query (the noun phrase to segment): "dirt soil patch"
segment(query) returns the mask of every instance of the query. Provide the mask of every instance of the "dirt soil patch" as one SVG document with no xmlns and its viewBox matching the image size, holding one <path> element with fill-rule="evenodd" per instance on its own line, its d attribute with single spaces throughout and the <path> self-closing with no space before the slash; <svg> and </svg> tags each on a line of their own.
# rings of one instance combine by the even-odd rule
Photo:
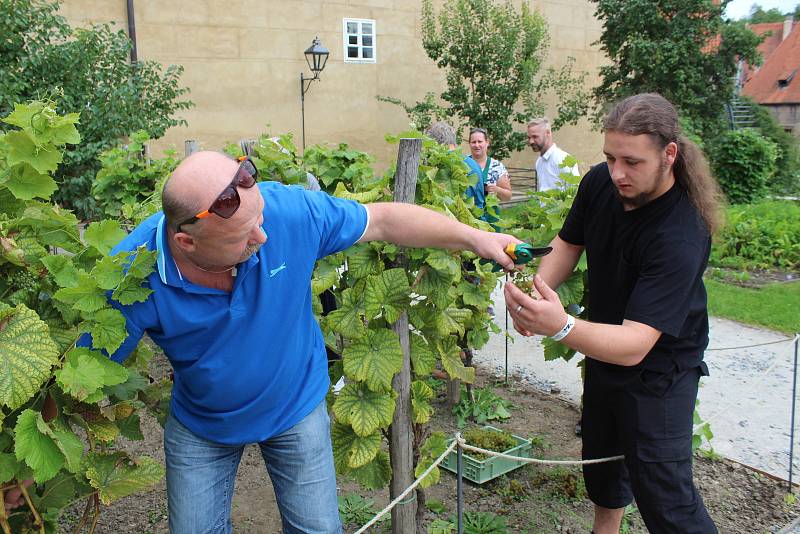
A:
<svg viewBox="0 0 800 534">
<path fill-rule="evenodd" d="M 593 509 L 586 497 L 580 470 L 576 468 L 554 468 L 528 465 L 480 486 L 467 482 L 465 486 L 465 511 L 494 513 L 505 517 L 509 533 L 587 533 L 591 530 Z M 785 504 L 786 485 L 733 462 L 696 457 L 695 462 L 695 481 L 721 534 L 776 533 L 800 514 L 798 506 Z M 478 369 L 478 387 L 489 387 L 512 403 L 512 416 L 506 422 L 490 424 L 521 436 L 536 438 L 535 457 L 567 459 L 580 458 L 580 439 L 573 434 L 578 412 L 575 406 L 553 395 L 539 392 L 512 376 L 508 385 L 487 377 L 489 371 Z M 280 533 L 281 526 L 271 486 L 257 447 L 251 446 L 246 449 L 239 470 L 233 505 L 234 530 L 238 533 Z M 149 492 L 125 498 L 102 511 L 96 532 L 120 534 L 152 534 L 168 532 L 165 484 L 163 482 Z M 444 511 L 426 512 L 426 522 L 453 518 L 456 510 L 456 481 L 454 475 L 443 470 L 441 483 L 424 491 L 426 500 L 442 502 Z M 163 462 L 162 429 L 154 419 L 145 416 L 143 423 L 144 441 L 120 443 L 122 447 L 137 454 L 147 454 Z M 455 419 L 446 408 L 443 390 L 436 402 L 436 415 L 431 427 L 451 435 L 457 430 Z M 340 480 L 340 496 L 359 495 L 374 501 L 376 511 L 388 502 L 388 491 L 372 492 L 364 491 L 350 481 Z M 625 519 L 628 534 L 647 532 L 637 511 L 631 508 Z M 361 524 L 347 524 L 345 532 L 354 532 Z M 372 532 L 388 532 L 386 522 Z M 67 533 L 70 521 L 68 513 L 63 524 Z"/>
</svg>

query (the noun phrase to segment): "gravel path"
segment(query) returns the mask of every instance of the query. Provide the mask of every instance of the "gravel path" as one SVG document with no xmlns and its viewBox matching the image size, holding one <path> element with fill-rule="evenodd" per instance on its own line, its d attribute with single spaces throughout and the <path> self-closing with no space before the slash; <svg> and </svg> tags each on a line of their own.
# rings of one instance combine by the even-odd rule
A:
<svg viewBox="0 0 800 534">
<path fill-rule="evenodd" d="M 699 411 L 702 418 L 710 423 L 714 436 L 711 444 L 719 454 L 782 478 L 788 478 L 793 359 L 794 349 L 791 338 L 783 334 L 744 325 L 724 319 L 711 318 L 710 346 L 705 356 L 711 376 L 703 379 L 699 395 Z M 579 402 L 582 388 L 579 370 L 576 366 L 579 356 L 568 362 L 561 361 L 545 362 L 540 337 L 522 338 L 508 325 L 514 340 L 508 340 L 508 373 L 516 375 L 541 390 L 553 392 L 575 403 Z M 475 363 L 491 369 L 499 378 L 505 375 L 506 336 L 502 332 L 492 336 L 488 344 L 475 354 Z M 502 290 L 498 289 L 493 294 L 498 323 L 503 330 L 505 324 L 505 308 Z M 800 453 L 796 432 L 794 459 L 793 480 L 800 480 Z M 755 347 L 729 350 L 714 350 L 776 342 L 780 343 Z"/>
</svg>

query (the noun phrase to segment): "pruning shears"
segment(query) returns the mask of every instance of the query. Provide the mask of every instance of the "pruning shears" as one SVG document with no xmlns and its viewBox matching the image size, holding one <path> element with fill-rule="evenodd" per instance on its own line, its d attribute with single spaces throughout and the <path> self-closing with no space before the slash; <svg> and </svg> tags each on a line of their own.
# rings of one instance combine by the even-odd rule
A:
<svg viewBox="0 0 800 534">
<path fill-rule="evenodd" d="M 520 265 L 528 263 L 534 258 L 543 256 L 548 254 L 552 251 L 552 247 L 535 247 L 529 244 L 525 243 L 514 244 L 510 243 L 504 250 L 507 255 L 513 260 L 516 265 Z M 492 260 L 482 260 L 481 264 L 491 262 L 493 265 L 492 271 L 495 272 L 502 270 L 503 266 Z"/>
</svg>

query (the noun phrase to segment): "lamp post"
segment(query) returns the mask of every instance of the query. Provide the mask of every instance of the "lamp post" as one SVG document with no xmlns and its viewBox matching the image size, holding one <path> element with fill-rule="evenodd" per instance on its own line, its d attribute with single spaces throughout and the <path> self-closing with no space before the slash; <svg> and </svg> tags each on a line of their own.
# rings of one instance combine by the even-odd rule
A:
<svg viewBox="0 0 800 534">
<path fill-rule="evenodd" d="M 314 77 L 305 77 L 301 71 L 300 82 L 301 105 L 302 142 L 303 152 L 305 148 L 305 132 L 304 109 L 304 96 L 313 81 L 320 79 L 319 75 L 325 67 L 329 54 L 328 49 L 322 46 L 318 37 L 315 37 L 310 47 L 305 50 L 304 54 L 309 67 Z"/>
</svg>

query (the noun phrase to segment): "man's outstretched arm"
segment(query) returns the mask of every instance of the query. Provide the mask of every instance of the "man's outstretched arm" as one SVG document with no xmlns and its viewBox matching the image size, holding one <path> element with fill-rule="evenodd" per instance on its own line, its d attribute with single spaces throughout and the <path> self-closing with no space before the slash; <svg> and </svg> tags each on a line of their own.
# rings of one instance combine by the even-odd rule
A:
<svg viewBox="0 0 800 534">
<path fill-rule="evenodd" d="M 509 270 L 514 269 L 513 260 L 503 251 L 509 243 L 521 243 L 519 240 L 510 235 L 479 230 L 426 208 L 406 203 L 374 203 L 366 205 L 369 215 L 369 226 L 359 242 L 378 240 L 390 242 L 407 247 L 431 247 L 455 250 L 469 250 L 484 258 L 494 260 Z"/>
</svg>

